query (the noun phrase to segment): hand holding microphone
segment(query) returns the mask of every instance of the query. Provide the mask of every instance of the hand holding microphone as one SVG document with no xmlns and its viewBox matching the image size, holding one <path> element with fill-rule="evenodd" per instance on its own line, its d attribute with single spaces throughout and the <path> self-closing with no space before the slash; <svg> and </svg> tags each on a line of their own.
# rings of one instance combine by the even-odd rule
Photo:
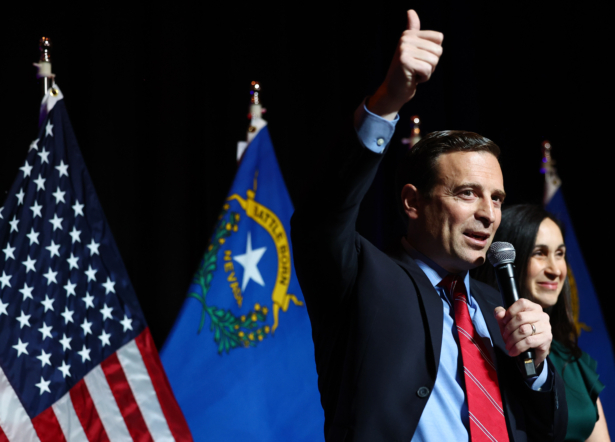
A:
<svg viewBox="0 0 615 442">
<path fill-rule="evenodd" d="M 486 255 L 494 268 L 506 311 L 501 307 L 496 308 L 496 316 L 508 351 L 511 356 L 517 356 L 522 373 L 526 378 L 536 376 L 536 367 L 540 365 L 548 355 L 552 339 L 551 328 L 548 315 L 544 313 L 539 305 L 528 300 L 519 298 L 514 272 L 515 249 L 511 244 L 504 242 L 494 242 Z"/>
</svg>

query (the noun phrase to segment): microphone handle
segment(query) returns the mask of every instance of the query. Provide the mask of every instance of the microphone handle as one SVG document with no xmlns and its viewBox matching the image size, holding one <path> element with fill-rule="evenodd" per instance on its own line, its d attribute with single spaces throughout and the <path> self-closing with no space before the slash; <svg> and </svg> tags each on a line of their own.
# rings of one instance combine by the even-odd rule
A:
<svg viewBox="0 0 615 442">
<path fill-rule="evenodd" d="M 507 263 L 495 267 L 496 276 L 505 308 L 507 309 L 515 302 L 519 299 L 517 288 L 514 275 L 514 265 L 511 263 Z M 535 354 L 534 349 L 531 349 L 522 353 L 517 357 L 517 361 L 523 375 L 527 378 L 537 376 L 536 369 L 534 362 Z"/>
</svg>

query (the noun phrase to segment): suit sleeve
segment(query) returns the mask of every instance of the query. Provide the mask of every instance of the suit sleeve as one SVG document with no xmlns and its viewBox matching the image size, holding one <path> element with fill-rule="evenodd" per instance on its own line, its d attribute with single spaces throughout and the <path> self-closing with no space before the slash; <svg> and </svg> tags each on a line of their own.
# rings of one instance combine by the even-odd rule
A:
<svg viewBox="0 0 615 442">
<path fill-rule="evenodd" d="M 565 393 L 565 389 L 563 381 L 548 358 L 547 357 L 546 362 L 551 373 L 551 377 L 552 381 L 550 386 L 544 386 L 543 389 L 548 391 L 534 391 L 529 388 L 523 400 L 522 400 L 528 422 L 528 434 L 529 440 L 564 441 L 567 428 L 568 416 L 568 412 Z"/>
<path fill-rule="evenodd" d="M 355 226 L 361 202 L 372 183 L 384 153 L 376 153 L 365 147 L 359 142 L 352 124 L 348 124 L 341 142 L 334 145 L 326 160 L 323 172 L 314 177 L 314 184 L 310 187 L 306 196 L 296 209 L 291 221 L 291 231 L 295 268 L 314 327 L 315 314 L 320 318 L 333 308 L 340 306 L 351 291 L 358 272 L 358 257 L 360 242 Z"/>
<path fill-rule="evenodd" d="M 544 368 L 551 371 L 550 384 L 542 387 L 541 391 L 534 391 L 522 379 L 518 369 L 515 364 L 510 364 L 510 369 L 507 375 L 518 379 L 518 386 L 509 385 L 513 390 L 513 394 L 517 396 L 517 412 L 522 413 L 524 417 L 523 425 L 516 421 L 513 425 L 522 425 L 529 441 L 564 441 L 567 429 L 568 415 L 564 384 L 561 378 L 548 358 L 545 362 L 549 365 Z M 513 428 L 513 433 L 517 430 Z"/>
</svg>

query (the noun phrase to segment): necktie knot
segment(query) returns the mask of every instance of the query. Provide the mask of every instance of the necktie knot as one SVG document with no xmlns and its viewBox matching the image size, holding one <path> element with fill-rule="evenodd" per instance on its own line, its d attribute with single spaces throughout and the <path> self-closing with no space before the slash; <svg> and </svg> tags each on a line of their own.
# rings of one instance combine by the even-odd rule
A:
<svg viewBox="0 0 615 442">
<path fill-rule="evenodd" d="M 460 296 L 465 299 L 467 298 L 465 285 L 462 277 L 458 275 L 449 274 L 439 282 L 436 286 L 442 287 L 453 300 Z"/>
</svg>

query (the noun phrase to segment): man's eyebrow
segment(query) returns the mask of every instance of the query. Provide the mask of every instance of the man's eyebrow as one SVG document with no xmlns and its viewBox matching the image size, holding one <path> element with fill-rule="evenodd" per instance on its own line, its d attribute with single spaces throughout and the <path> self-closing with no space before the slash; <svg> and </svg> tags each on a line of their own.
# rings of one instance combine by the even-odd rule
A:
<svg viewBox="0 0 615 442">
<path fill-rule="evenodd" d="M 467 182 L 459 185 L 455 187 L 455 191 L 457 191 L 463 188 L 469 187 L 477 190 L 484 191 L 484 187 L 481 183 Z M 498 196 L 503 200 L 506 196 L 506 192 L 502 189 L 497 189 L 491 194 Z"/>
</svg>

